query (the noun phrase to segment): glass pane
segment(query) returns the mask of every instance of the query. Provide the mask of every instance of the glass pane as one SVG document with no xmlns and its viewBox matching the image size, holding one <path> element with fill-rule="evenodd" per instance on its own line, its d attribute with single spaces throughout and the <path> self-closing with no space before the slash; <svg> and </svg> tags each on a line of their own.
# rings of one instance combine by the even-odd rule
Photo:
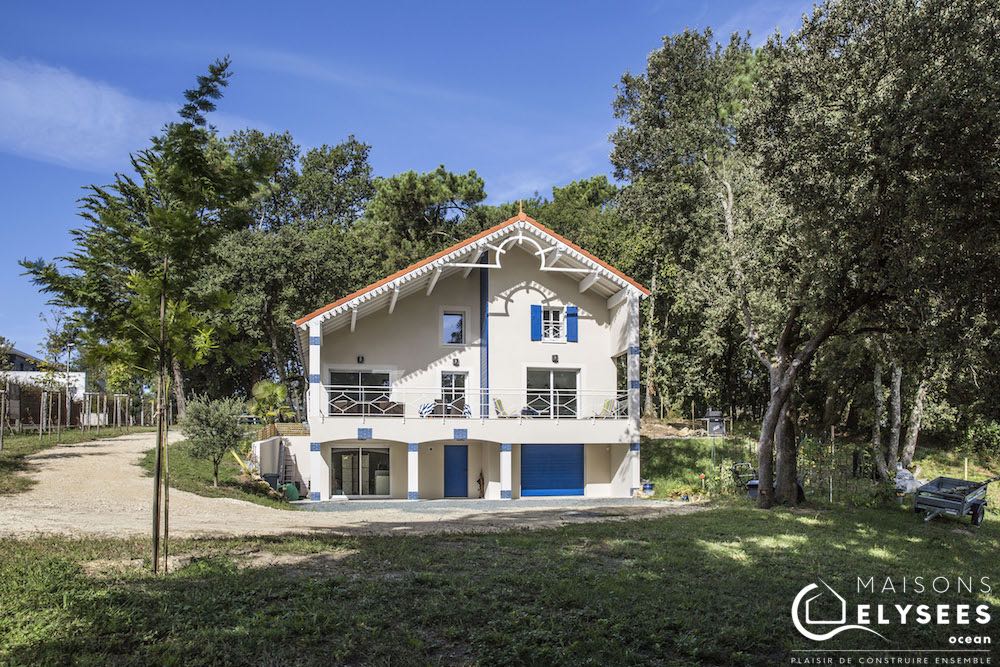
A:
<svg viewBox="0 0 1000 667">
<path fill-rule="evenodd" d="M 555 414 L 561 416 L 572 416 L 577 414 L 577 399 L 576 395 L 577 381 L 577 371 L 553 371 L 553 379 Z"/>
<path fill-rule="evenodd" d="M 384 449 L 371 449 L 363 448 L 361 452 L 361 471 L 362 495 L 390 495 L 389 478 L 389 451 Z"/>
<path fill-rule="evenodd" d="M 331 384 L 338 386 L 355 386 L 359 385 L 359 378 L 360 376 L 358 372 L 334 371 L 331 374 Z"/>
<path fill-rule="evenodd" d="M 530 369 L 527 372 L 527 404 L 523 412 L 523 416 L 549 416 L 551 412 L 551 374 L 550 370 Z"/>
<path fill-rule="evenodd" d="M 464 415 L 465 403 L 465 392 L 467 373 L 442 372 L 442 401 L 444 404 L 444 414 L 456 416 L 460 416 Z"/>
<path fill-rule="evenodd" d="M 462 344 L 465 342 L 464 335 L 464 313 L 444 313 L 443 318 L 443 333 L 442 342 L 446 344 Z"/>
<path fill-rule="evenodd" d="M 360 490 L 358 464 L 359 459 L 357 450 L 333 450 L 331 454 L 332 464 L 332 495 L 358 495 Z"/>
</svg>

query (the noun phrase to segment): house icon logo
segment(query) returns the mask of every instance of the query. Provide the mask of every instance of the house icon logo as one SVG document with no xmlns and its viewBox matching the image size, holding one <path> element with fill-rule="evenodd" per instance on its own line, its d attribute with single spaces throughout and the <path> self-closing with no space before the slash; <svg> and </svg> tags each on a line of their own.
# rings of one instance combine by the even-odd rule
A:
<svg viewBox="0 0 1000 667">
<path fill-rule="evenodd" d="M 831 620 L 813 620 L 811 613 L 811 603 L 826 594 L 817 584 L 811 583 L 801 589 L 794 599 L 791 612 L 793 623 L 800 634 L 813 641 L 825 641 L 849 630 L 860 630 L 872 633 L 887 641 L 885 637 L 871 628 L 861 625 L 847 625 L 847 601 L 825 582 L 820 580 L 823 585 L 835 598 L 839 603 L 840 613 L 838 618 Z M 811 632 L 806 626 L 838 626 L 825 633 Z M 801 608 L 804 607 L 804 623 L 802 617 Z M 817 590 L 821 592 L 813 594 Z"/>
</svg>

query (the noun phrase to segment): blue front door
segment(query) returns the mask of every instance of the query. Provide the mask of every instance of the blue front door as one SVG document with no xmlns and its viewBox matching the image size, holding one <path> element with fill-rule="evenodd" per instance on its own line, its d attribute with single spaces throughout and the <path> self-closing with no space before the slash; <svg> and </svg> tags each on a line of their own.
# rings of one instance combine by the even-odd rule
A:
<svg viewBox="0 0 1000 667">
<path fill-rule="evenodd" d="M 584 494 L 584 450 L 582 444 L 561 444 L 555 445 L 523 444 L 521 448 L 521 496 L 567 496 Z"/>
<path fill-rule="evenodd" d="M 444 445 L 444 497 L 468 497 L 468 445 Z"/>
</svg>

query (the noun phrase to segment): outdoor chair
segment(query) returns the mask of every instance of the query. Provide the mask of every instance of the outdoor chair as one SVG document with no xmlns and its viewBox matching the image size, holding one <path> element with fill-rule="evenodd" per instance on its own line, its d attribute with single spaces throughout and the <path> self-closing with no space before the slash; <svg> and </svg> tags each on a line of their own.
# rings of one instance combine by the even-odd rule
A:
<svg viewBox="0 0 1000 667">
<path fill-rule="evenodd" d="M 496 414 L 497 418 L 515 418 L 519 416 L 515 413 L 513 413 L 506 410 L 501 399 L 494 399 L 494 407 Z"/>
</svg>

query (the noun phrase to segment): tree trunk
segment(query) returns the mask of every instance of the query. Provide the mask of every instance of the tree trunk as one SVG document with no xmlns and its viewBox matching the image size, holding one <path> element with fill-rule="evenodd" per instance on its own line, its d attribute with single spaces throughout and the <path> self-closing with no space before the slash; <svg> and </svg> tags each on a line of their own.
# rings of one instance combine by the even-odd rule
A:
<svg viewBox="0 0 1000 667">
<path fill-rule="evenodd" d="M 649 352 L 646 364 L 647 373 L 646 378 L 644 413 L 647 418 L 652 419 L 656 416 L 655 404 L 657 340 L 655 325 L 655 312 L 658 266 L 658 259 L 654 259 L 652 276 L 650 286 L 650 294 L 648 298 L 649 310 L 647 321 L 647 343 L 649 347 Z"/>
<path fill-rule="evenodd" d="M 881 363 L 877 361 L 874 368 L 873 387 L 874 396 L 872 434 L 871 439 L 872 456 L 875 462 L 877 472 L 880 479 L 886 480 L 889 476 L 884 449 L 881 442 L 881 423 L 884 407 L 882 380 L 882 368 Z"/>
<path fill-rule="evenodd" d="M 290 385 L 288 375 L 285 356 L 283 355 L 275 332 L 273 327 L 268 324 L 266 326 L 270 349 L 279 378 L 280 383 L 286 387 L 287 392 L 291 406 L 295 414 L 297 421 L 302 421 L 303 417 L 295 388 Z"/>
<path fill-rule="evenodd" d="M 186 411 L 186 401 L 184 391 L 184 381 L 183 372 L 179 361 L 174 357 L 171 362 L 173 377 L 173 387 L 176 407 L 177 419 L 180 420 L 184 418 Z"/>
<path fill-rule="evenodd" d="M 795 411 L 793 400 L 790 396 L 784 405 L 775 432 L 776 462 L 776 478 L 775 501 L 780 504 L 796 506 L 798 500 L 797 487 L 797 436 L 795 428 Z"/>
<path fill-rule="evenodd" d="M 909 468 L 912 464 L 915 453 L 919 431 L 921 424 L 924 405 L 927 389 L 927 379 L 921 379 L 916 391 L 911 408 L 907 425 L 905 442 L 902 455 L 902 463 L 904 467 Z"/>
<path fill-rule="evenodd" d="M 901 390 L 902 370 L 898 361 L 894 360 L 892 366 L 890 405 L 890 431 L 887 452 L 887 469 L 893 475 L 899 459 L 899 450 L 901 423 Z"/>
<path fill-rule="evenodd" d="M 213 486 L 217 488 L 219 485 L 219 468 L 222 460 L 213 463 Z"/>
<path fill-rule="evenodd" d="M 758 507 L 766 509 L 774 505 L 774 438 L 777 427 L 788 392 L 782 392 L 781 383 L 783 372 L 775 363 L 769 371 L 770 381 L 770 398 L 763 419 L 757 448 L 758 456 Z"/>
</svg>

